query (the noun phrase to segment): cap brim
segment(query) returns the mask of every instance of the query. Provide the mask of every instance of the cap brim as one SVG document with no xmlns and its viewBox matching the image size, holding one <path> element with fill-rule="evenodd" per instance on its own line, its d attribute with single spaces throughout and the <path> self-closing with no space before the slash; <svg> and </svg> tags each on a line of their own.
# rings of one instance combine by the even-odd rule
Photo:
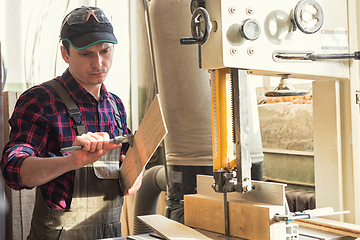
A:
<svg viewBox="0 0 360 240">
<path fill-rule="evenodd" d="M 106 42 L 117 44 L 118 42 L 116 38 L 113 33 L 105 32 L 92 32 L 83 35 L 80 37 L 71 40 L 67 39 L 63 39 L 63 40 L 67 40 L 72 46 L 74 48 L 78 50 L 82 50 L 92 46 L 99 43 Z"/>
</svg>

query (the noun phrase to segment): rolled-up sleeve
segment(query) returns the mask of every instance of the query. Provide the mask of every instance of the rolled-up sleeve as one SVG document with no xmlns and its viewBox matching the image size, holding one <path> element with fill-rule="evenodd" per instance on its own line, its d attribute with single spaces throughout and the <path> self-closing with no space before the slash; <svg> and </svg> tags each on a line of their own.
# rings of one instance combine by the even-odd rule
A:
<svg viewBox="0 0 360 240">
<path fill-rule="evenodd" d="M 16 190 L 19 190 L 27 188 L 21 183 L 20 172 L 20 167 L 22 162 L 28 157 L 33 155 L 32 152 L 31 148 L 27 147 L 23 145 L 14 145 L 14 146 L 10 148 L 6 151 L 4 153 L 1 164 L 2 172 L 5 182 L 12 188 Z"/>
</svg>

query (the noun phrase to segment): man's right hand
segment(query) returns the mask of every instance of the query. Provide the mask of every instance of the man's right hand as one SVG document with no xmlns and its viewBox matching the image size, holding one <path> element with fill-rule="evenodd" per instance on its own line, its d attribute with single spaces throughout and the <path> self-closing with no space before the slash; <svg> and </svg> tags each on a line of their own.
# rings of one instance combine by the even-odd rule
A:
<svg viewBox="0 0 360 240">
<path fill-rule="evenodd" d="M 102 156 L 113 149 L 120 148 L 123 144 L 109 143 L 110 139 L 108 133 L 102 132 L 93 133 L 89 132 L 87 133 L 76 137 L 73 146 L 77 146 L 78 145 L 83 146 L 81 150 L 72 151 L 70 155 L 74 162 L 74 170 L 96 161 Z"/>
<path fill-rule="evenodd" d="M 109 151 L 121 147 L 121 144 L 109 143 L 109 135 L 106 133 L 93 133 L 89 132 L 80 136 L 76 136 L 73 146 L 83 146 L 81 150 L 72 151 L 70 155 L 59 157 L 55 157 L 41 158 L 32 156 L 25 158 L 20 167 L 20 176 L 22 184 L 27 187 L 33 187 L 42 185 L 69 171 L 80 168 L 98 160 L 98 159 Z"/>
</svg>

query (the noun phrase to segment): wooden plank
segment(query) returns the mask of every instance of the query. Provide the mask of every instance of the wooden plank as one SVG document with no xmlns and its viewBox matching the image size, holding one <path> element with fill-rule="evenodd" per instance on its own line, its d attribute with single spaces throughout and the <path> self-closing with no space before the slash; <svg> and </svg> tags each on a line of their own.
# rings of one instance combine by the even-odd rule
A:
<svg viewBox="0 0 360 240">
<path fill-rule="evenodd" d="M 227 194 L 229 201 L 234 200 L 234 201 L 239 200 L 246 202 L 261 203 L 277 205 L 284 205 L 286 200 L 285 195 L 285 188 L 286 184 L 274 183 L 265 182 L 257 181 L 252 181 L 253 185 L 256 186 L 254 190 L 247 193 L 231 192 Z M 214 182 L 213 176 L 197 175 L 197 193 L 202 195 L 211 196 L 218 199 L 222 199 L 223 197 L 222 193 L 216 193 L 211 187 Z"/>
<path fill-rule="evenodd" d="M 230 238 L 227 238 L 223 235 L 212 231 L 202 230 L 204 229 L 193 228 L 197 231 L 208 237 L 209 237 L 214 240 L 227 240 Z M 229 239 L 234 240 L 244 240 L 244 239 L 236 237 L 232 237 Z"/>
<path fill-rule="evenodd" d="M 158 94 L 156 95 L 153 101 L 143 119 L 134 137 L 133 146 L 134 147 L 130 147 L 122 164 L 120 170 L 121 181 L 123 190 L 124 191 L 128 190 L 134 183 L 136 179 L 142 171 L 144 167 L 150 159 L 151 157 L 166 135 L 167 134 L 167 130 Z"/>
<path fill-rule="evenodd" d="M 300 225 L 298 226 L 314 229 L 335 233 L 347 236 L 355 237 L 359 238 L 360 236 L 360 226 L 358 225 L 349 223 L 341 222 L 334 220 L 327 219 L 321 218 L 317 218 L 313 219 L 299 219 L 295 221 Z"/>
<path fill-rule="evenodd" d="M 284 207 L 280 205 L 257 205 L 234 200 L 229 200 L 228 204 L 229 214 L 229 235 L 254 240 L 266 240 L 285 239 L 286 230 L 285 229 L 285 223 L 276 223 L 271 220 L 276 213 L 284 214 Z M 223 201 L 215 197 L 196 194 L 197 195 L 188 195 L 184 196 L 184 207 L 185 225 L 225 234 L 224 219 Z"/>
<path fill-rule="evenodd" d="M 181 239 L 185 240 L 188 239 L 197 239 L 201 240 L 202 239 L 206 240 L 211 239 L 193 229 L 173 220 L 167 218 L 161 215 L 157 214 L 153 215 L 139 216 L 138 217 L 142 222 L 151 228 L 163 237 L 169 240 L 176 239 L 176 240 Z"/>
<path fill-rule="evenodd" d="M 15 191 L 6 185 L 4 186 L 6 198 L 9 204 L 9 208 L 6 217 L 6 239 L 26 239 L 26 236 L 29 234 L 33 209 L 35 200 L 35 193 L 34 189 L 30 190 L 24 189 L 21 191 Z M 3 132 L 4 142 L 7 143 L 9 139 L 10 127 L 8 121 L 12 114 L 17 100 L 22 92 L 14 92 L 10 91 L 8 92 L 3 92 L 3 121 L 4 119 Z"/>
<path fill-rule="evenodd" d="M 0 239 L 5 239 L 5 221 L 6 203 L 4 197 L 4 183 L 0 173 L 0 193 L 2 196 L 0 199 Z M 0 95 L 0 130 L 4 129 L 3 106 L 3 84 L 1 83 L 5 80 L 3 80 L 2 71 L 1 67 L 2 67 L 1 47 L 1 41 L 0 44 L 0 86 L 1 90 Z M 3 152 L 4 142 L 4 138 L 0 138 L 0 151 Z"/>
<path fill-rule="evenodd" d="M 7 92 L 3 92 L 3 119 L 4 123 L 3 127 L 4 133 L 3 135 L 4 139 L 4 143 L 7 143 L 9 139 L 10 125 L 9 127 L 8 121 L 12 114 L 17 100 L 21 93 L 19 92 L 15 92 L 9 91 L 11 92 L 5 91 Z"/>
<path fill-rule="evenodd" d="M 293 150 L 279 149 L 267 148 L 263 148 L 263 152 L 266 153 L 280 154 L 289 155 L 307 156 L 314 156 L 314 152 L 312 151 L 303 151 Z"/>
<path fill-rule="evenodd" d="M 211 230 L 211 231 L 224 234 L 225 233 L 224 228 L 224 213 L 223 209 L 224 203 L 220 200 L 209 199 L 205 196 L 199 195 L 184 195 L 184 224 L 188 226 L 206 230 Z"/>
<path fill-rule="evenodd" d="M 285 214 L 285 209 L 284 205 L 286 200 L 285 195 L 285 188 L 286 184 L 270 183 L 256 181 L 252 181 L 256 189 L 247 193 L 241 193 L 235 192 L 227 193 L 228 206 L 229 212 L 229 229 L 230 235 L 255 240 L 285 239 L 286 236 L 285 223 L 276 223 L 272 221 L 273 217 L 276 213 Z M 211 176 L 197 175 L 197 194 L 184 196 L 184 203 L 185 225 L 198 228 L 225 234 L 224 219 L 224 211 L 223 194 L 215 192 L 211 187 L 215 180 Z"/>
</svg>

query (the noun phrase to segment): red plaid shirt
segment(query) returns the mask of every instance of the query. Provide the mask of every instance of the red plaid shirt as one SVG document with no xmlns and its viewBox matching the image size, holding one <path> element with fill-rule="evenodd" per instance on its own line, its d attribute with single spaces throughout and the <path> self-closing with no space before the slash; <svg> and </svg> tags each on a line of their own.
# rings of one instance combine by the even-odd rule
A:
<svg viewBox="0 0 360 240">
<path fill-rule="evenodd" d="M 16 190 L 20 190 L 26 188 L 21 182 L 19 172 L 20 166 L 24 159 L 31 156 L 40 157 L 46 157 L 63 156 L 60 152 L 61 148 L 71 146 L 76 136 L 76 130 L 73 126 L 74 122 L 69 116 L 66 108 L 63 102 L 52 87 L 46 84 L 42 84 L 31 88 L 24 92 L 20 97 L 17 103 L 12 116 L 9 121 L 11 130 L 9 142 L 5 145 L 1 163 L 1 168 L 4 180 L 10 187 Z M 123 103 L 116 95 L 109 93 L 103 84 L 101 90 L 101 98 L 99 102 L 73 78 L 67 69 L 62 76 L 56 78 L 61 84 L 68 91 L 80 110 L 82 122 L 85 126 L 87 132 L 108 132 L 111 139 L 119 135 L 119 130 L 116 123 L 113 110 L 108 98 L 114 98 L 121 116 L 122 129 L 126 135 L 132 132 L 127 128 L 126 119 L 126 115 Z M 75 176 L 75 171 L 70 171 L 43 185 L 39 186 L 46 202 L 50 208 L 63 209 L 70 207 Z M 127 144 L 123 144 L 123 154 L 128 149 Z"/>
</svg>

